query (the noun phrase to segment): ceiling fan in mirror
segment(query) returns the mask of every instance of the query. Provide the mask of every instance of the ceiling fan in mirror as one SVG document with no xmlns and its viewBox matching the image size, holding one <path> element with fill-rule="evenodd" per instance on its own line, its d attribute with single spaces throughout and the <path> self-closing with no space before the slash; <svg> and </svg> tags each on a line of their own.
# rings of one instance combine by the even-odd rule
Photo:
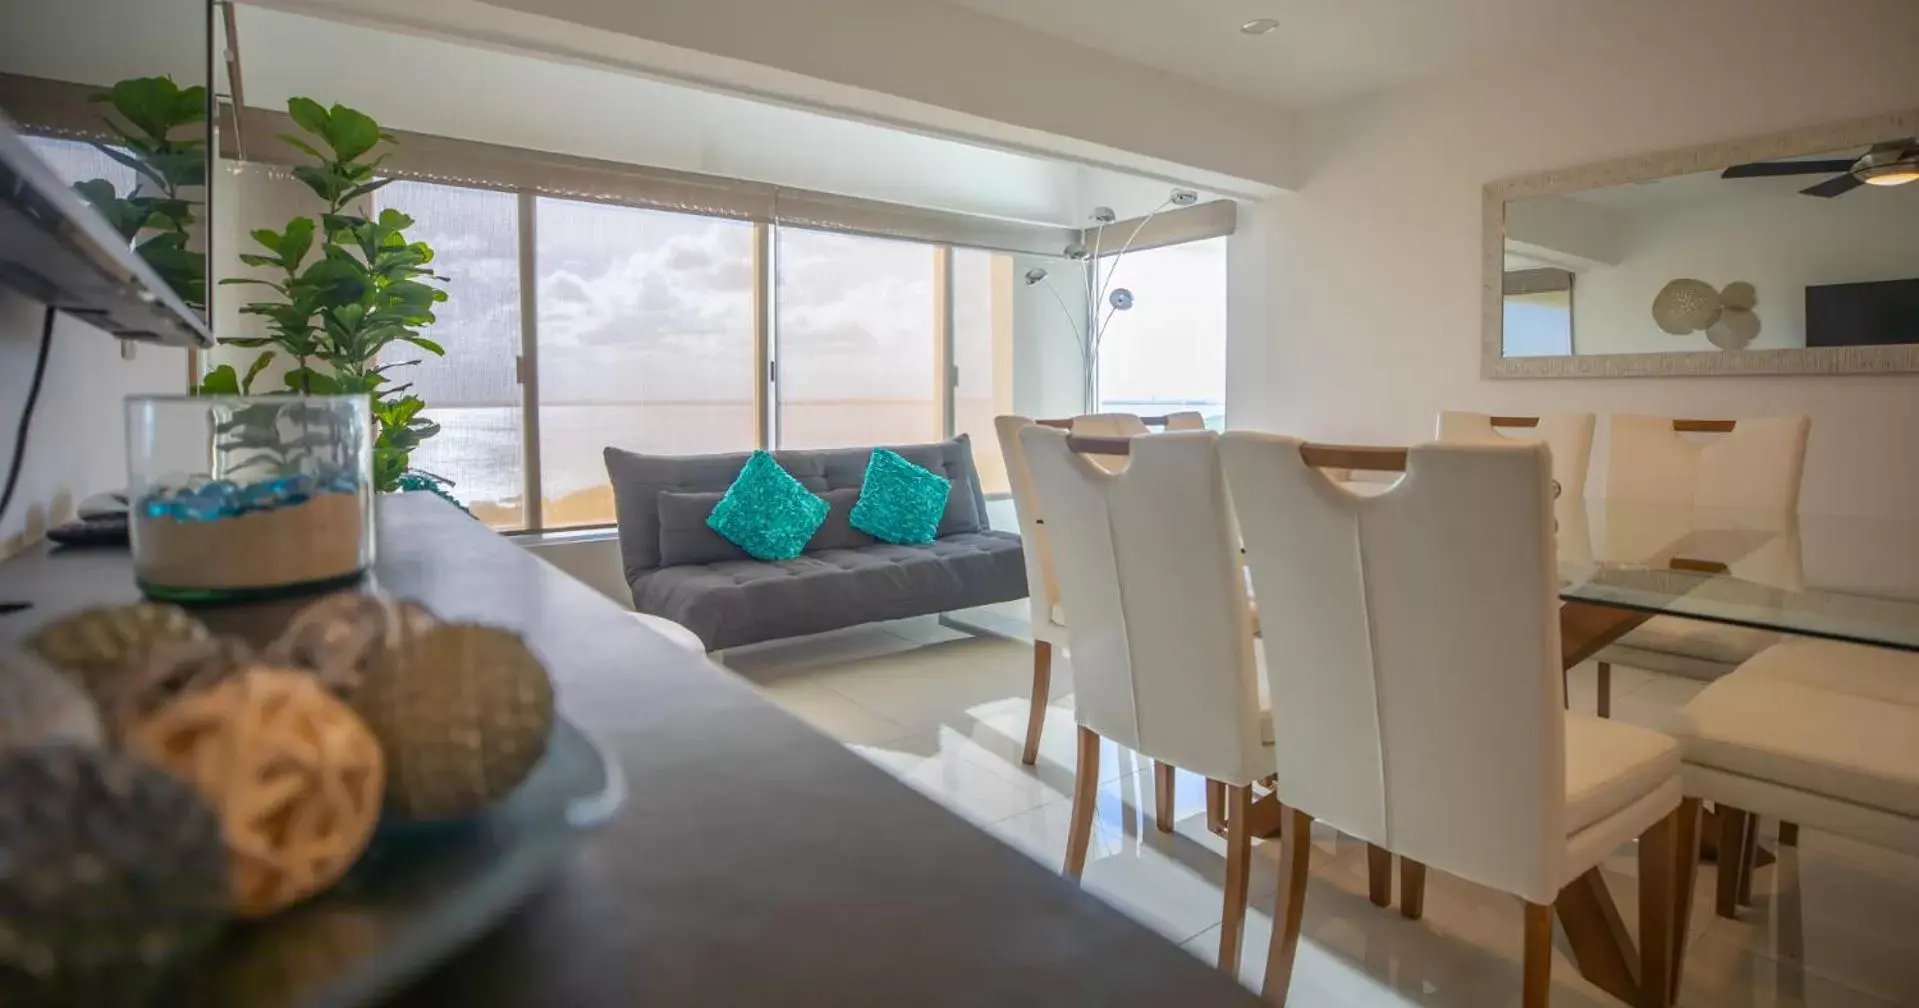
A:
<svg viewBox="0 0 1919 1008">
<path fill-rule="evenodd" d="M 1919 140 L 1911 137 L 1876 144 L 1858 159 L 1839 159 L 1759 162 L 1730 166 L 1721 173 L 1727 179 L 1782 176 L 1831 174 L 1835 176 L 1801 190 L 1806 195 L 1829 198 L 1841 195 L 1865 184 L 1895 186 L 1919 180 Z"/>
</svg>

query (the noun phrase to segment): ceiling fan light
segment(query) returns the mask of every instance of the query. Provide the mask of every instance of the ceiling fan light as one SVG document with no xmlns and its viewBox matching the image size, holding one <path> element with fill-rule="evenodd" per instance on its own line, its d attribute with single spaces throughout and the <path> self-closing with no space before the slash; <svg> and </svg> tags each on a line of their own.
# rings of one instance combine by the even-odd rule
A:
<svg viewBox="0 0 1919 1008">
<path fill-rule="evenodd" d="M 1864 168 L 1856 172 L 1857 176 L 1861 181 L 1871 185 L 1889 187 L 1919 181 L 1919 161 L 1908 161 Z"/>
</svg>

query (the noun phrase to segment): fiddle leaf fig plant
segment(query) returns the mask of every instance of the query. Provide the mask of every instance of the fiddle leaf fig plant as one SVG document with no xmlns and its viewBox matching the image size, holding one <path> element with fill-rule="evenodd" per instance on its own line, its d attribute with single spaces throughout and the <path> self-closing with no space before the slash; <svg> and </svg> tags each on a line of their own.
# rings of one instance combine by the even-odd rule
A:
<svg viewBox="0 0 1919 1008">
<path fill-rule="evenodd" d="M 426 403 L 389 373 L 419 363 L 419 359 L 381 363 L 382 353 L 400 343 L 437 356 L 445 349 L 420 331 L 435 321 L 434 306 L 447 300 L 446 278 L 432 272 L 433 250 L 425 242 L 409 241 L 404 233 L 416 221 L 392 207 L 369 217 L 364 200 L 393 180 L 376 174 L 386 156 L 370 156 L 379 143 L 393 141 L 369 116 L 338 104 L 327 109 L 311 99 L 296 97 L 288 102 L 288 115 L 305 135 L 282 135 L 280 139 L 318 162 L 294 167 L 291 174 L 321 200 L 326 209 L 316 217 L 295 217 L 278 231 L 266 227 L 250 233 L 259 250 L 239 256 L 245 264 L 273 271 L 269 278 L 225 278 L 221 284 L 266 287 L 272 296 L 243 306 L 240 313 L 264 319 L 266 336 L 221 338 L 226 346 L 261 349 L 243 375 L 230 364 L 213 369 L 198 388 L 202 393 L 252 394 L 255 381 L 273 360 L 282 356 L 293 364 L 284 374 L 285 391 L 296 395 L 359 394 L 368 396 L 376 434 L 373 465 L 375 488 L 385 493 L 398 489 L 407 472 L 443 484 L 443 478 L 409 469 L 410 452 L 439 431 L 439 425 L 421 415 Z"/>
<path fill-rule="evenodd" d="M 205 189 L 208 151 L 204 139 L 207 93 L 203 86 L 180 87 L 169 77 L 159 76 L 125 79 L 88 100 L 108 106 L 114 114 L 101 117 L 117 141 L 94 145 L 102 154 L 136 173 L 136 186 L 123 197 L 107 179 L 94 179 L 75 183 L 73 187 L 188 306 L 204 313 L 207 303 L 205 253 L 188 247 L 197 208 L 204 200 L 192 198 L 188 191 Z"/>
</svg>

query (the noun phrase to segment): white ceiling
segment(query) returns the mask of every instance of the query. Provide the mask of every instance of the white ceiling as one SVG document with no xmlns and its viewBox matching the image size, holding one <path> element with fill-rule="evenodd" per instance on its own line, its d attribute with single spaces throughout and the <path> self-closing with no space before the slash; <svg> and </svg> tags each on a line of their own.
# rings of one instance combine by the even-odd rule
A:
<svg viewBox="0 0 1919 1008">
<path fill-rule="evenodd" d="M 236 9 L 247 104 L 278 109 L 293 95 L 359 108 L 391 128 L 659 167 L 673 168 L 999 218 L 1060 225 L 1079 224 L 1093 204 L 1111 205 L 1123 216 L 1146 213 L 1166 197 L 1167 182 L 809 112 L 605 69 L 245 5 Z M 345 71 L 352 66 L 379 67 L 379 73 Z"/>
<path fill-rule="evenodd" d="M 1460 72 L 1626 23 L 1678 0 L 1185 0 L 947 0 L 966 7 L 1228 90 L 1294 107 L 1320 105 L 1425 79 Z M 1264 36 L 1247 36 L 1238 30 L 1241 24 L 1264 16 L 1278 19 L 1280 28 Z"/>
</svg>

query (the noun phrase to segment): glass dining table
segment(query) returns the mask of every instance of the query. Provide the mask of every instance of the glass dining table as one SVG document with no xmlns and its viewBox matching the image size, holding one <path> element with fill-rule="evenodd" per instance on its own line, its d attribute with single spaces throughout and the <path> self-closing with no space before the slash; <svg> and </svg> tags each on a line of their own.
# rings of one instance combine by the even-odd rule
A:
<svg viewBox="0 0 1919 1008">
<path fill-rule="evenodd" d="M 1581 617 L 1561 619 L 1569 666 L 1654 615 L 1667 615 L 1908 651 L 1919 651 L 1919 519 L 1894 519 L 1591 499 L 1555 502 L 1561 599 Z M 1614 615 L 1601 620 L 1590 611 L 1603 610 Z"/>
</svg>

